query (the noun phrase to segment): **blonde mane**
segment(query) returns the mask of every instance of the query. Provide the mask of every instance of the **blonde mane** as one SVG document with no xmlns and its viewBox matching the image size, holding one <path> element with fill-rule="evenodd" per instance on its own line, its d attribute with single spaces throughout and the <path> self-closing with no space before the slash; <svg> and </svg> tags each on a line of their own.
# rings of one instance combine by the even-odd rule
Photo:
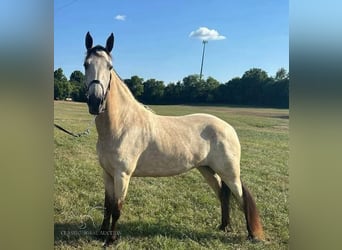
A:
<svg viewBox="0 0 342 250">
<path fill-rule="evenodd" d="M 111 70 L 113 71 L 114 76 L 113 78 L 118 80 L 122 86 L 125 90 L 125 91 L 128 95 L 130 99 L 134 99 L 135 102 L 142 106 L 147 110 L 153 113 L 155 113 L 156 112 L 147 105 L 140 102 L 135 98 L 133 94 L 124 81 L 119 75 L 115 69 Z"/>
</svg>

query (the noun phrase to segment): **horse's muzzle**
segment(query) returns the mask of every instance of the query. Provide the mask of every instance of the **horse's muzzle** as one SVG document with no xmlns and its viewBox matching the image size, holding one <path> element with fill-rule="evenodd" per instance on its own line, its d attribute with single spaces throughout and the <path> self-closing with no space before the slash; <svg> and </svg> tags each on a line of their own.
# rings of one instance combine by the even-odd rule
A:
<svg viewBox="0 0 342 250">
<path fill-rule="evenodd" d="M 103 98 L 96 97 L 95 95 L 90 95 L 87 100 L 88 107 L 89 109 L 89 113 L 93 115 L 97 115 L 103 112 Z"/>
</svg>

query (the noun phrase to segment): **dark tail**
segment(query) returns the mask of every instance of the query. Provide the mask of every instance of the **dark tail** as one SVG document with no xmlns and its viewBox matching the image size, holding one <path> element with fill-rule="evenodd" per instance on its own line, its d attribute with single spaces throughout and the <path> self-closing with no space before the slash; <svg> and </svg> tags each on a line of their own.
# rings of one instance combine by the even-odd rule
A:
<svg viewBox="0 0 342 250">
<path fill-rule="evenodd" d="M 248 237 L 251 239 L 264 240 L 264 234 L 262 225 L 258 210 L 257 209 L 255 201 L 250 192 L 242 182 L 243 196 L 243 207 L 246 220 L 247 227 L 248 233 Z"/>
</svg>

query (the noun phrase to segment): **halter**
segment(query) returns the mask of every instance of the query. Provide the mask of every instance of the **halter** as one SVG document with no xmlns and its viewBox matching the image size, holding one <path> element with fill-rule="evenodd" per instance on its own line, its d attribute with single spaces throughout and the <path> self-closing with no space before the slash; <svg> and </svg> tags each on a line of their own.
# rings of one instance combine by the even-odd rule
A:
<svg viewBox="0 0 342 250">
<path fill-rule="evenodd" d="M 102 97 L 101 102 L 100 104 L 102 105 L 106 103 L 107 95 L 110 89 L 111 77 L 112 74 L 110 72 L 110 77 L 108 85 L 107 90 L 105 91 L 103 86 L 99 80 L 92 80 L 88 86 L 87 91 L 87 99 L 89 99 L 89 94 L 88 94 L 90 87 L 94 84 L 99 84 L 99 87 L 100 85 L 103 93 Z M 106 108 L 104 108 L 102 112 L 106 110 Z"/>
</svg>

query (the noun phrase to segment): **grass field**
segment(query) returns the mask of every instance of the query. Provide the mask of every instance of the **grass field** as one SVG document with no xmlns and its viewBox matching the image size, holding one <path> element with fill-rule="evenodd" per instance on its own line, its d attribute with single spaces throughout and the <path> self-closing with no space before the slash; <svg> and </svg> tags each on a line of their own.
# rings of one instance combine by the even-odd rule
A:
<svg viewBox="0 0 342 250">
<path fill-rule="evenodd" d="M 252 243 L 246 240 L 247 235 L 243 213 L 239 211 L 234 200 L 231 211 L 233 231 L 228 234 L 217 230 L 220 223 L 220 206 L 212 191 L 196 169 L 176 177 L 154 178 L 132 178 L 118 227 L 121 237 L 113 249 L 289 249 L 289 172 L 288 168 L 289 152 L 289 111 L 280 109 L 243 108 L 216 106 L 178 106 L 149 106 L 157 113 L 163 115 L 180 115 L 199 112 L 214 114 L 234 126 L 239 136 L 242 148 L 241 171 L 242 179 L 254 195 L 261 214 L 267 241 L 258 243 Z M 102 223 L 102 209 L 104 197 L 104 188 L 102 180 L 102 170 L 98 163 L 95 147 L 97 135 L 94 124 L 88 137 L 74 138 L 56 129 L 54 133 L 55 190 L 54 197 L 55 249 L 101 249 L 102 242 L 95 239 L 93 235 Z M 86 104 L 67 102 L 55 102 L 55 123 L 79 133 L 87 128 L 92 119 L 87 110 Z"/>
</svg>

